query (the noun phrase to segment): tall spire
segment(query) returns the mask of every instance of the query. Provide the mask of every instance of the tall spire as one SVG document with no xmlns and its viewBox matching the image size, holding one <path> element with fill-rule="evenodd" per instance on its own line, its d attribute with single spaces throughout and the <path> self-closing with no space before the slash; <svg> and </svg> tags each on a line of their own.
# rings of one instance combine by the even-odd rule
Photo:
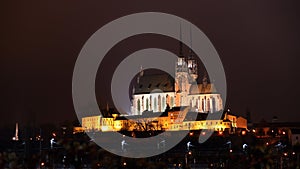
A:
<svg viewBox="0 0 300 169">
<path fill-rule="evenodd" d="M 190 44 L 189 55 L 190 53 L 189 58 L 191 58 L 193 57 L 192 44 L 192 29 L 190 24 Z"/>
<path fill-rule="evenodd" d="M 182 53 L 183 49 L 182 38 L 182 34 L 181 21 L 180 23 L 180 33 L 179 37 L 180 35 L 179 49 L 179 56 L 182 57 L 183 55 L 183 51 Z"/>
</svg>

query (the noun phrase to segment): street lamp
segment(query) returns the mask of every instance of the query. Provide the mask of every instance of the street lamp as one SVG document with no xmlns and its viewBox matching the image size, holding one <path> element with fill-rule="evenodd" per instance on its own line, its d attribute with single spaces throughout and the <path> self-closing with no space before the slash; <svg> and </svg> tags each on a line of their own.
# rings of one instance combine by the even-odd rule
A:
<svg viewBox="0 0 300 169">
<path fill-rule="evenodd" d="M 53 149 L 53 145 L 56 143 L 53 137 L 50 141 L 50 148 Z"/>
</svg>

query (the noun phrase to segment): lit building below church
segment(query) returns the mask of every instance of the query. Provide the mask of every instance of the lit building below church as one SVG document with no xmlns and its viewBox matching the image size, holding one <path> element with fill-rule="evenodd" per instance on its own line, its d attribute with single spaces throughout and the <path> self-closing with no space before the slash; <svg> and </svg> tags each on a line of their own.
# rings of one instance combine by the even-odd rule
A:
<svg viewBox="0 0 300 169">
<path fill-rule="evenodd" d="M 158 115 L 157 117 L 157 113 L 153 113 L 152 111 L 146 111 L 141 115 L 128 116 L 126 117 L 115 114 L 111 117 L 91 116 L 82 118 L 82 127 L 85 132 L 100 131 L 104 132 L 113 131 L 169 131 L 192 130 L 200 130 L 204 129 L 221 132 L 226 131 L 230 133 L 235 133 L 242 130 L 247 130 L 247 121 L 244 117 L 239 117 L 230 113 L 229 111 L 225 112 L 215 112 L 218 113 L 222 113 L 221 119 L 217 119 L 207 120 L 208 113 L 201 113 L 193 112 L 189 111 L 189 107 L 177 107 Z"/>
</svg>

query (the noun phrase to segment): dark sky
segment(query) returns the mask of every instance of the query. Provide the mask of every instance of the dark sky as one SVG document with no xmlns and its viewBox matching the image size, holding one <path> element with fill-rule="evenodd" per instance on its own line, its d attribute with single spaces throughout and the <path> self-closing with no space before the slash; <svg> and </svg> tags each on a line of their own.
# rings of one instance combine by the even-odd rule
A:
<svg viewBox="0 0 300 169">
<path fill-rule="evenodd" d="M 240 115 L 244 115 L 247 108 L 251 111 L 254 122 L 264 118 L 269 122 L 274 114 L 282 121 L 300 121 L 299 103 L 300 53 L 300 8 L 298 0 L 288 1 L 275 1 L 271 0 L 263 1 L 190 1 L 191 2 L 173 0 L 157 1 L 136 1 L 128 2 L 118 1 L 60 1 L 56 3 L 49 1 L 22 1 L 18 3 L 8 1 L 0 3 L 0 36 L 1 104 L 0 109 L 1 115 L 0 124 L 24 123 L 29 120 L 38 123 L 49 123 L 75 119 L 76 115 L 73 108 L 72 97 L 72 74 L 76 59 L 83 45 L 92 34 L 107 23 L 122 16 L 134 13 L 154 11 L 173 14 L 188 20 L 198 26 L 210 39 L 220 56 L 224 67 L 228 84 L 228 93 L 226 107 L 230 107 L 232 111 Z M 100 66 L 97 79 L 97 96 L 100 105 L 105 106 L 110 85 L 110 75 L 119 62 L 133 51 L 149 47 L 160 47 L 174 52 L 178 51 L 178 42 L 172 39 L 156 35 L 144 35 L 130 38 L 119 43 L 109 52 Z"/>
</svg>

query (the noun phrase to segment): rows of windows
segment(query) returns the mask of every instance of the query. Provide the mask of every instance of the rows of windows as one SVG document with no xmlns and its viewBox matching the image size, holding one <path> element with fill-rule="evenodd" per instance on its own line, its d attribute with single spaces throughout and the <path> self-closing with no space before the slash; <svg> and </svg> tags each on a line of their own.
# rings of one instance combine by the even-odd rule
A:
<svg viewBox="0 0 300 169">
<path fill-rule="evenodd" d="M 137 109 L 138 113 L 142 113 L 140 112 L 147 110 L 156 112 L 160 112 L 164 111 L 167 106 L 167 104 L 173 106 L 174 104 L 174 97 L 167 94 L 165 97 L 160 95 L 159 95 L 156 97 L 149 96 L 151 97 L 144 99 L 144 97 L 143 95 L 141 99 L 138 99 L 136 105 L 137 105 Z M 153 105 L 151 104 L 153 103 Z M 153 99 L 153 102 L 152 101 Z"/>
<path fill-rule="evenodd" d="M 164 96 L 165 95 L 161 95 L 155 96 L 151 95 L 148 97 L 143 96 L 140 98 L 136 100 L 136 107 L 135 107 L 138 114 L 146 110 L 157 112 L 161 112 L 165 110 L 165 109 L 168 103 L 171 109 L 174 105 L 175 103 L 175 98 L 167 94 Z M 189 102 L 188 102 L 191 109 L 197 109 L 197 111 L 202 112 L 214 112 L 219 111 L 222 106 L 219 96 L 215 97 L 205 97 L 207 96 L 202 97 L 198 96 L 199 97 L 194 97 L 190 98 Z M 181 104 L 182 102 L 182 97 L 181 95 L 180 102 Z"/>
<path fill-rule="evenodd" d="M 218 111 L 217 105 L 216 103 L 216 99 L 214 97 L 208 98 L 207 99 L 205 95 L 205 97 L 201 99 L 200 97 L 200 96 L 196 99 L 194 99 L 194 96 L 190 101 L 190 107 L 191 109 L 194 108 L 198 109 L 198 111 L 203 112 L 213 112 Z M 200 101 L 201 100 L 201 103 Z"/>
</svg>

